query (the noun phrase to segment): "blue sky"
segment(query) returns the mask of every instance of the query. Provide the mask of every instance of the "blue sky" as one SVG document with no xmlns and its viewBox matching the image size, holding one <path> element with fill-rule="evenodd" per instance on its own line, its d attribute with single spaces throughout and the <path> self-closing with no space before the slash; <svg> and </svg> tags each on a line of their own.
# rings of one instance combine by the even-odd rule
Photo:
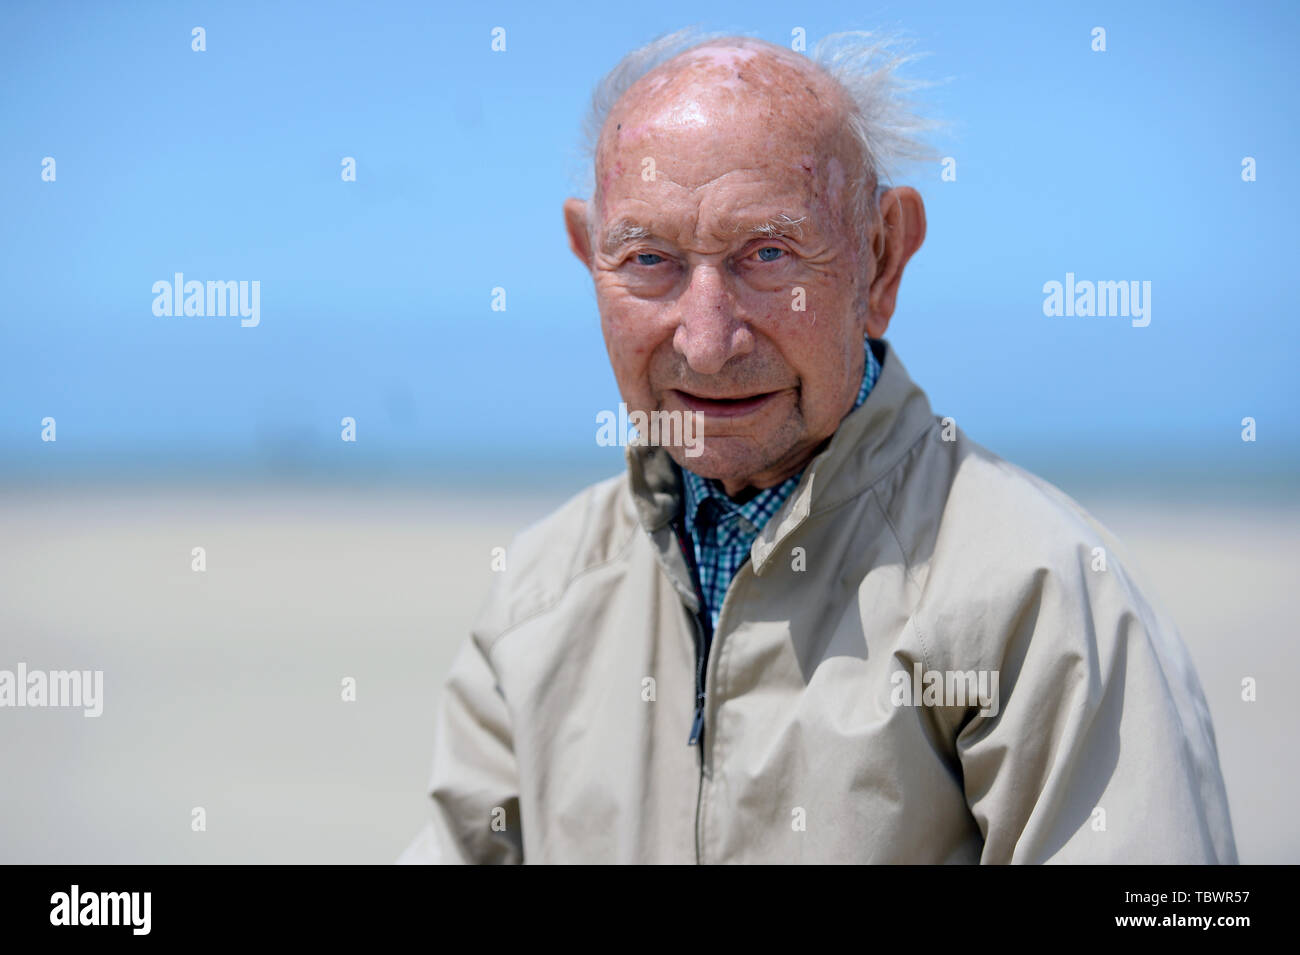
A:
<svg viewBox="0 0 1300 955">
<path fill-rule="evenodd" d="M 1300 448 L 1293 284 L 1298 212 L 1296 66 L 1300 11 L 1294 4 L 1005 4 L 996 13 L 964 3 L 817 4 L 812 14 L 776 2 L 710 6 L 673 3 L 595 6 L 578 18 L 539 4 L 5 4 L 0 11 L 0 279 L 0 475 L 22 480 L 196 469 L 208 475 L 302 473 L 339 477 L 363 469 L 451 477 L 501 468 L 618 470 L 620 452 L 594 446 L 595 412 L 618 405 L 589 282 L 566 246 L 559 205 L 576 187 L 580 125 L 593 84 L 629 49 L 690 22 L 789 44 L 791 30 L 903 29 L 926 54 L 908 73 L 943 83 L 921 97 L 926 112 L 951 124 L 930 143 L 958 163 L 956 182 L 941 182 L 939 164 L 914 167 L 896 179 L 919 188 L 928 206 L 929 238 L 907 270 L 889 338 L 934 405 L 987 446 L 1032 467 L 1063 459 L 1121 471 L 1161 462 L 1220 471 L 1296 471 Z M 154 316 L 151 285 L 178 272 L 190 278 L 261 281 L 261 323 Z M 1151 281 L 1152 324 L 1140 329 L 1121 318 L 1045 318 L 1042 285 L 1070 272 L 1080 279 Z M 57 418 L 57 448 L 38 440 L 43 417 Z M 340 418 L 358 420 L 357 444 L 339 442 Z M 1257 418 L 1258 442 L 1241 442 L 1241 418 Z M 341 157 L 356 157 L 357 182 L 340 181 Z M 1256 157 L 1258 181 L 1241 181 L 1242 157 Z M 1092 27 L 1107 29 L 1107 52 L 1090 50 Z M 491 52 L 492 27 L 506 28 L 507 52 Z M 494 286 L 507 289 L 507 311 L 489 308 Z M 191 50 L 192 27 L 206 29 L 206 52 Z M 56 181 L 41 181 L 44 156 L 56 158 Z"/>
</svg>

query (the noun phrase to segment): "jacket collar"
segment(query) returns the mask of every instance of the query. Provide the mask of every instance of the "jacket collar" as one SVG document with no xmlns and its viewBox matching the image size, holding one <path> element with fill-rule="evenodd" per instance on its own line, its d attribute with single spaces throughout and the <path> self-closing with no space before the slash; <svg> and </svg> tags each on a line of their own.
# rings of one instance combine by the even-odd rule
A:
<svg viewBox="0 0 1300 955">
<path fill-rule="evenodd" d="M 807 466 L 797 487 L 774 517 L 766 524 L 752 546 L 751 557 L 754 572 L 761 576 L 780 546 L 811 514 L 829 509 L 864 491 L 889 472 L 935 421 L 926 395 L 913 381 L 892 347 L 884 339 L 871 342 L 883 370 L 866 401 L 845 417 L 825 448 Z M 684 493 L 678 469 L 664 448 L 634 445 L 627 448 L 629 487 L 641 525 L 653 535 L 671 523 L 679 512 Z"/>
</svg>

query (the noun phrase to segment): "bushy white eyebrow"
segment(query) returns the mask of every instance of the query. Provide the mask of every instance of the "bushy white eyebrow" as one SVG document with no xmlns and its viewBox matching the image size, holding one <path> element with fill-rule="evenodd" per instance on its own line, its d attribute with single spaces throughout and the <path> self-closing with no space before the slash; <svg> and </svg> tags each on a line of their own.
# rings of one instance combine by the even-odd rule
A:
<svg viewBox="0 0 1300 955">
<path fill-rule="evenodd" d="M 615 223 L 606 234 L 601 244 L 602 251 L 606 254 L 612 254 L 626 244 L 649 237 L 652 233 L 648 228 L 625 219 Z"/>
<path fill-rule="evenodd" d="M 808 219 L 807 215 L 794 218 L 782 212 L 762 221 L 754 223 L 741 222 L 732 229 L 733 233 L 745 232 L 769 238 L 773 238 L 792 235 L 796 238 L 803 238 L 803 225 Z M 611 226 L 601 244 L 602 251 L 610 256 L 626 244 L 650 237 L 654 234 L 650 229 L 629 219 L 620 219 Z"/>
<path fill-rule="evenodd" d="M 784 213 L 782 213 L 752 227 L 747 231 L 770 238 L 793 235 L 797 238 L 802 238 L 803 232 L 802 224 L 807 221 L 808 216 L 802 216 L 797 219 L 792 218 Z"/>
</svg>

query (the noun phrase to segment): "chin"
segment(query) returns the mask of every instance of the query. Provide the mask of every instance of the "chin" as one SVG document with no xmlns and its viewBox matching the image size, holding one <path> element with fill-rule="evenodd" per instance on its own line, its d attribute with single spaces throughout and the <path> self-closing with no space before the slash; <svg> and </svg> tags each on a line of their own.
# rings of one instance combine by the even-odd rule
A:
<svg viewBox="0 0 1300 955">
<path fill-rule="evenodd" d="M 751 446 L 742 449 L 718 448 L 717 444 L 737 443 L 741 439 L 714 438 L 715 446 L 710 449 L 708 438 L 704 442 L 702 453 L 692 457 L 681 447 L 672 447 L 667 449 L 678 465 L 704 478 L 726 481 L 739 481 L 762 471 L 764 463 Z"/>
</svg>

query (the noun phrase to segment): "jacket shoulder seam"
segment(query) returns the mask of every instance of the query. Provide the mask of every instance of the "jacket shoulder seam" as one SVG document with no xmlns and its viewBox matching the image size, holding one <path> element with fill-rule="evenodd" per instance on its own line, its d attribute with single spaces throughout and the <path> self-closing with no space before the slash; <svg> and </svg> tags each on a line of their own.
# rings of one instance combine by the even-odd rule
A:
<svg viewBox="0 0 1300 955">
<path fill-rule="evenodd" d="M 487 652 L 491 653 L 497 644 L 505 637 L 523 625 L 549 612 L 561 603 L 574 583 L 586 575 L 608 565 L 613 564 L 622 559 L 629 546 L 634 542 L 639 526 L 634 522 L 626 538 L 610 557 L 584 567 L 568 578 L 553 599 L 508 625 L 495 635 L 487 644 Z"/>
<path fill-rule="evenodd" d="M 912 563 L 908 557 L 906 549 L 897 530 L 879 498 L 873 489 L 872 497 L 888 530 L 898 546 L 907 578 L 918 595 L 921 591 L 921 587 L 915 575 Z M 931 669 L 932 657 L 925 634 L 916 615 L 920 601 L 915 601 L 907 617 L 916 632 L 921 648 L 923 666 L 927 671 Z"/>
</svg>

